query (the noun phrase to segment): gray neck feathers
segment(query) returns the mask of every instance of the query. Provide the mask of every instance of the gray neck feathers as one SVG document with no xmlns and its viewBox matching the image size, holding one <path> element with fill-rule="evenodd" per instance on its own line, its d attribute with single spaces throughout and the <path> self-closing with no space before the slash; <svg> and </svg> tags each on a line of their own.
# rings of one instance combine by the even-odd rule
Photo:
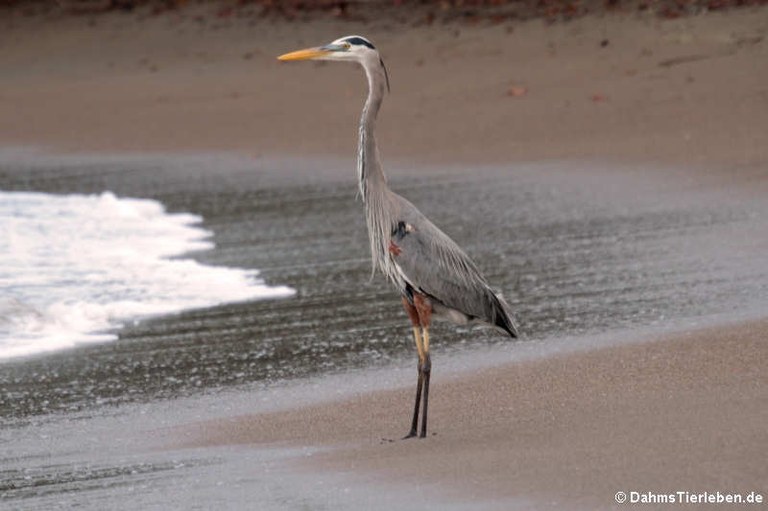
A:
<svg viewBox="0 0 768 511">
<path fill-rule="evenodd" d="M 383 68 L 377 58 L 376 62 L 366 62 L 364 66 L 369 85 L 369 93 L 360 119 L 358 154 L 358 176 L 360 193 L 364 203 L 372 258 L 373 272 L 378 268 L 389 278 L 397 281 L 399 276 L 389 256 L 389 243 L 395 220 L 391 195 L 380 160 L 374 132 L 376 118 L 382 102 L 386 85 L 386 79 Z"/>
<path fill-rule="evenodd" d="M 386 186 L 386 179 L 381 164 L 374 132 L 376 119 L 383 99 L 386 80 L 382 65 L 376 61 L 372 63 L 367 62 L 364 67 L 369 86 L 369 93 L 362 112 L 359 128 L 358 162 L 357 167 L 360 192 L 364 201 L 366 198 L 366 189 L 370 186 Z"/>
</svg>

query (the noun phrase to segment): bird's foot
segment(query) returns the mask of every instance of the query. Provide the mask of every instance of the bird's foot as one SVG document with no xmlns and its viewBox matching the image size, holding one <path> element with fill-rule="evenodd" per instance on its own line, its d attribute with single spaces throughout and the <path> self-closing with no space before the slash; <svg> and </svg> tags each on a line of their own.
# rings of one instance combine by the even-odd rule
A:
<svg viewBox="0 0 768 511">
<path fill-rule="evenodd" d="M 402 440 L 404 440 L 412 438 L 417 437 L 417 431 L 414 429 L 412 429 L 407 435 L 402 438 Z"/>
</svg>

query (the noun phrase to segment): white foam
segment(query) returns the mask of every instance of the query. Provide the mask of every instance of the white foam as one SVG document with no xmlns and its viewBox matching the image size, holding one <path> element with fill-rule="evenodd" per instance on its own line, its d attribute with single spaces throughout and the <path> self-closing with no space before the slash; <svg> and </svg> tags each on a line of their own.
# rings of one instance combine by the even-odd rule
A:
<svg viewBox="0 0 768 511">
<path fill-rule="evenodd" d="M 187 252 L 211 249 L 210 233 L 198 226 L 202 219 L 194 214 L 168 214 L 160 202 L 144 199 L 120 198 L 109 192 L 98 195 L 74 195 L 60 196 L 40 193 L 0 192 L 0 359 L 27 355 L 70 347 L 81 343 L 110 341 L 117 338 L 114 330 L 131 320 L 230 302 L 291 296 L 295 291 L 287 287 L 269 287 L 257 277 L 258 271 L 204 265 L 190 259 L 177 258 Z"/>
</svg>

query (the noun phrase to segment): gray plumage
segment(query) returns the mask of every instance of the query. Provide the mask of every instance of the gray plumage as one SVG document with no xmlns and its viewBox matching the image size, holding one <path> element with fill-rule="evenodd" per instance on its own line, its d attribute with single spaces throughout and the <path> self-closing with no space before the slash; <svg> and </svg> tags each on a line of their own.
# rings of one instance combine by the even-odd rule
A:
<svg viewBox="0 0 768 511">
<path fill-rule="evenodd" d="M 438 228 L 407 200 L 393 193 L 396 202 L 400 203 L 400 217 L 405 224 L 401 229 L 396 227 L 395 243 L 402 251 L 393 259 L 407 286 L 400 290 L 408 295 L 410 288 L 427 296 L 432 300 L 436 316 L 460 324 L 479 322 L 503 329 L 513 337 L 517 337 L 518 333 L 507 304 L 501 296 L 491 288 L 474 263 L 456 243 Z"/>
<path fill-rule="evenodd" d="M 374 271 L 377 267 L 407 298 L 413 290 L 422 292 L 432 300 L 437 317 L 458 323 L 479 322 L 500 328 L 515 338 L 518 334 L 508 306 L 502 296 L 491 288 L 474 263 L 454 241 L 437 227 L 412 204 L 389 188 L 382 166 L 374 132 L 376 118 L 383 99 L 387 82 L 386 69 L 376 50 L 369 49 L 359 61 L 365 71 L 369 86 L 369 92 L 360 121 L 357 166 L 360 192 L 363 198 Z M 400 221 L 412 228 L 397 241 L 392 238 Z M 402 251 L 396 257 L 391 253 L 389 246 L 393 240 Z"/>
</svg>

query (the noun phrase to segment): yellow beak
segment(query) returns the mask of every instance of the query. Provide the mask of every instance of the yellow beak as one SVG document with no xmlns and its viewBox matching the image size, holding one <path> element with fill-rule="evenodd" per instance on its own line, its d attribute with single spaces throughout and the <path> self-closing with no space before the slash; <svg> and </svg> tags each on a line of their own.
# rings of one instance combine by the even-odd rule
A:
<svg viewBox="0 0 768 511">
<path fill-rule="evenodd" d="M 307 60 L 316 58 L 331 53 L 330 51 L 319 48 L 308 48 L 284 54 L 276 58 L 281 61 L 288 61 Z"/>
</svg>

